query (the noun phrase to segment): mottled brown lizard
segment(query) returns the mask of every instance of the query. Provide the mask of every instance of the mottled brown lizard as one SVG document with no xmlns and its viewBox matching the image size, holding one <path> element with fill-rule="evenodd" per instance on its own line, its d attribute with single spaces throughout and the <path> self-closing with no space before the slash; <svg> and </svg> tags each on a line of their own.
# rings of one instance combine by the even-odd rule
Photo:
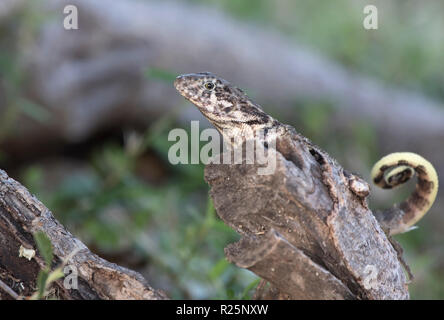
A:
<svg viewBox="0 0 444 320">
<path fill-rule="evenodd" d="M 327 153 L 300 134 L 291 126 L 283 124 L 264 112 L 260 106 L 252 101 L 242 90 L 234 86 L 227 81 L 209 72 L 180 75 L 174 82 L 175 88 L 187 99 L 197 106 L 201 112 L 221 133 L 229 141 L 243 141 L 254 138 L 257 132 L 264 132 L 264 146 L 267 147 L 267 140 L 286 135 L 305 142 L 310 149 L 310 153 L 318 162 L 327 161 L 335 161 Z M 383 229 L 391 235 L 408 231 L 428 211 L 435 200 L 438 188 L 438 178 L 435 170 L 429 162 L 417 154 L 406 152 L 389 154 L 377 162 L 372 170 L 372 178 L 375 184 L 383 188 L 393 188 L 406 182 L 416 173 L 418 177 L 415 191 L 403 202 L 387 210 L 375 212 L 375 216 Z M 368 184 L 360 178 L 344 171 L 344 175 L 348 178 L 351 190 L 357 195 L 363 199 L 369 194 Z M 286 155 L 296 163 L 297 157 Z M 269 136 L 271 131 L 274 136 Z"/>
</svg>

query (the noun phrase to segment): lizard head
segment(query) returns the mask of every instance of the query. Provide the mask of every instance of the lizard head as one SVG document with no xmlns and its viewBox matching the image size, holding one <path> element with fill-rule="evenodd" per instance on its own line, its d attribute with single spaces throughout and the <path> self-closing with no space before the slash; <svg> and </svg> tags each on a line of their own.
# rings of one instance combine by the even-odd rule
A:
<svg viewBox="0 0 444 320">
<path fill-rule="evenodd" d="M 258 105 L 252 102 L 242 90 L 232 85 L 227 81 L 209 72 L 197 73 L 181 75 L 176 78 L 174 85 L 180 94 L 197 106 L 204 116 L 210 120 L 219 130 L 226 129 L 242 128 L 246 126 L 263 126 L 269 124 L 273 119 L 261 110 Z"/>
</svg>

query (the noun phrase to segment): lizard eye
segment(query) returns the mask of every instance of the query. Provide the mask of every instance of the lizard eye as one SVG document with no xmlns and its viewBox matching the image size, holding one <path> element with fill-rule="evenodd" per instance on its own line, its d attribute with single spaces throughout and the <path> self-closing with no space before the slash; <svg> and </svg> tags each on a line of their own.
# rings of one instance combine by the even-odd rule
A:
<svg viewBox="0 0 444 320">
<path fill-rule="evenodd" d="M 212 82 L 206 82 L 204 85 L 207 90 L 213 90 L 215 88 L 215 84 Z"/>
</svg>

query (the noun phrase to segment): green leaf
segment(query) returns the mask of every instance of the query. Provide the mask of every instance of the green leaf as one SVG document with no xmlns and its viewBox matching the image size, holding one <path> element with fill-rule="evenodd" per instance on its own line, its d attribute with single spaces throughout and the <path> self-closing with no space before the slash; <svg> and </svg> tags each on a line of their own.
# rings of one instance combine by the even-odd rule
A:
<svg viewBox="0 0 444 320">
<path fill-rule="evenodd" d="M 224 272 L 230 264 L 225 258 L 223 258 L 219 260 L 210 271 L 209 274 L 210 279 L 213 280 L 214 280 L 220 277 Z"/>
<path fill-rule="evenodd" d="M 43 175 L 44 173 L 41 167 L 34 165 L 32 165 L 25 169 L 23 175 L 22 173 L 22 178 L 25 186 L 33 193 L 38 194 L 38 196 L 40 196 L 39 191 L 42 190 L 42 184 L 44 180 L 44 176 Z"/>
<path fill-rule="evenodd" d="M 236 296 L 234 290 L 231 288 L 227 288 L 225 293 L 226 295 L 225 299 L 232 300 L 236 299 Z"/>
<path fill-rule="evenodd" d="M 208 197 L 206 212 L 205 220 L 211 225 L 215 222 L 216 218 L 216 213 L 213 202 L 211 198 L 212 197 Z"/>
<path fill-rule="evenodd" d="M 45 295 L 47 279 L 48 279 L 49 273 L 47 270 L 41 270 L 38 275 L 37 280 L 37 296 L 34 298 L 38 299 L 42 299 Z"/>
<path fill-rule="evenodd" d="M 48 269 L 52 266 L 51 265 L 53 258 L 52 244 L 47 235 L 43 232 L 40 231 L 36 233 L 35 232 L 34 237 L 35 241 L 37 245 L 38 250 L 40 254 L 44 259 Z"/>
<path fill-rule="evenodd" d="M 64 272 L 63 272 L 61 267 L 60 267 L 58 268 L 57 268 L 48 275 L 47 279 L 47 283 L 46 285 L 48 286 L 53 282 L 63 277 L 64 277 Z"/>
<path fill-rule="evenodd" d="M 242 295 L 241 299 L 246 300 L 252 299 L 251 298 L 249 294 L 252 289 L 256 288 L 259 283 L 260 283 L 261 279 L 258 278 L 250 283 L 245 289 L 242 294 Z"/>
<path fill-rule="evenodd" d="M 145 73 L 146 77 L 151 79 L 169 83 L 172 85 L 173 82 L 177 76 L 177 74 L 175 74 L 170 71 L 158 68 L 148 68 Z"/>
<path fill-rule="evenodd" d="M 51 119 L 51 114 L 48 110 L 36 103 L 30 100 L 20 97 L 19 97 L 17 102 L 22 112 L 34 120 L 39 122 L 43 124 L 48 124 L 48 123 Z"/>
</svg>

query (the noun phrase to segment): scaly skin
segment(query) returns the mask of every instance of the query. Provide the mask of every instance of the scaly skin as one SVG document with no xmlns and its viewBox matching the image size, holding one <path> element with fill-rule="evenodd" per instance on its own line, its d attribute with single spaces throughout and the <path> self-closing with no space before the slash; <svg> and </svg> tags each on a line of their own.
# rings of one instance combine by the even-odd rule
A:
<svg viewBox="0 0 444 320">
<path fill-rule="evenodd" d="M 295 129 L 274 119 L 263 111 L 261 107 L 249 99 L 245 93 L 225 80 L 209 72 L 188 74 L 177 77 L 174 83 L 175 88 L 187 99 L 197 106 L 203 115 L 230 141 L 240 137 L 244 139 L 254 138 L 250 136 L 261 130 L 266 134 L 272 129 L 279 134 Z M 408 231 L 428 211 L 435 200 L 438 188 L 438 178 L 436 172 L 431 164 L 421 156 L 411 153 L 393 153 L 383 158 L 377 162 L 372 171 L 372 178 L 377 186 L 384 188 L 393 188 L 409 180 L 416 172 L 418 176 L 418 182 L 415 191 L 402 203 L 382 212 L 376 212 L 375 214 L 381 224 L 391 235 Z M 312 144 L 309 140 L 298 134 L 298 137 L 302 138 L 320 154 L 324 152 Z M 362 198 L 368 194 L 357 189 L 353 191 L 358 195 L 362 193 Z M 350 181 L 356 180 L 354 175 Z"/>
<path fill-rule="evenodd" d="M 240 89 L 232 85 L 227 81 L 218 77 L 212 73 L 204 72 L 205 73 L 188 74 L 177 77 L 174 83 L 175 88 L 187 99 L 197 106 L 201 112 L 221 133 L 226 138 L 232 141 L 237 137 L 251 138 L 250 134 L 262 130 L 266 131 L 273 128 L 282 128 L 283 125 L 264 112 L 260 106 L 251 101 L 247 95 Z"/>
<path fill-rule="evenodd" d="M 398 217 L 390 228 L 390 234 L 396 234 L 408 231 L 427 213 L 435 200 L 438 189 L 438 176 L 432 164 L 422 157 L 414 153 L 408 152 L 396 152 L 388 155 L 379 160 L 373 167 L 371 174 L 373 182 L 378 186 L 385 189 L 389 189 L 394 188 L 406 182 L 416 173 L 418 177 L 416 187 L 412 194 L 404 201 L 394 207 L 397 211 L 389 210 L 385 215 L 396 214 Z"/>
</svg>

